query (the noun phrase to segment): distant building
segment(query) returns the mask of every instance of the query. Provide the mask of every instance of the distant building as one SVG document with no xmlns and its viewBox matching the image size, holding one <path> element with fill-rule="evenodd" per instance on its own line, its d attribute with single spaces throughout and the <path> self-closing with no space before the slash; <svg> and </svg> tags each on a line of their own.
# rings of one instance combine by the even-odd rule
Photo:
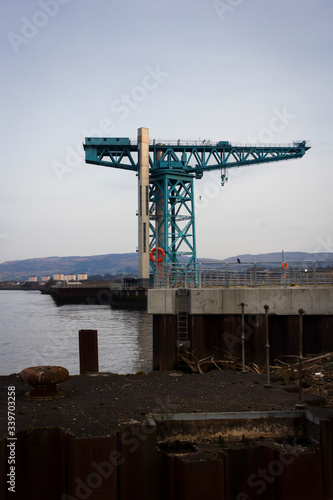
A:
<svg viewBox="0 0 333 500">
<path fill-rule="evenodd" d="M 87 274 L 85 273 L 81 273 L 77 275 L 75 274 L 69 274 L 65 275 L 61 273 L 55 273 L 57 274 L 53 274 L 53 279 L 57 281 L 78 281 L 87 280 L 88 278 Z M 46 281 L 51 278 L 49 277 L 45 277 L 47 278 Z"/>
<path fill-rule="evenodd" d="M 77 279 L 80 281 L 85 280 L 89 279 L 88 278 L 86 273 L 82 273 L 77 275 Z"/>
<path fill-rule="evenodd" d="M 65 275 L 64 278 L 66 281 L 76 281 L 76 275 L 72 274 L 68 274 L 70 275 Z"/>
<path fill-rule="evenodd" d="M 53 274 L 53 279 L 57 281 L 64 281 L 65 279 L 64 274 L 60 273 L 55 273 L 57 274 Z"/>
<path fill-rule="evenodd" d="M 42 276 L 42 282 L 46 282 L 50 280 L 52 278 L 49 276 Z"/>
<path fill-rule="evenodd" d="M 31 282 L 37 282 L 38 281 L 38 277 L 34 276 L 33 277 L 29 277 L 28 281 Z"/>
</svg>

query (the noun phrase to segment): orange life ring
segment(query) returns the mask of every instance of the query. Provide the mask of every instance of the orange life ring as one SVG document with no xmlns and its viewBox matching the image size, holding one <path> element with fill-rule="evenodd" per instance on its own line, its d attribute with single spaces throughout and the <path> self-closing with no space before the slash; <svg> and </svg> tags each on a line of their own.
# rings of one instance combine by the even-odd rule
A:
<svg viewBox="0 0 333 500">
<path fill-rule="evenodd" d="M 282 262 L 282 268 L 283 270 L 287 270 L 288 268 L 288 263 L 286 262 Z"/>
<path fill-rule="evenodd" d="M 164 250 L 160 247 L 154 247 L 150 252 L 150 259 L 152 262 L 156 262 L 155 255 L 156 249 L 157 251 L 157 255 L 161 255 L 161 256 L 157 258 L 157 263 L 161 263 L 164 259 L 165 258 L 165 254 Z"/>
</svg>

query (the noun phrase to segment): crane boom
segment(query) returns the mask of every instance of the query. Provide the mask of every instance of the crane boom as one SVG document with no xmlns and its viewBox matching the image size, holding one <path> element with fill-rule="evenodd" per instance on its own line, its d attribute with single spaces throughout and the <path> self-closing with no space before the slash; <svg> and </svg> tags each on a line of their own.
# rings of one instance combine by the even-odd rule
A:
<svg viewBox="0 0 333 500">
<path fill-rule="evenodd" d="M 153 140 L 149 145 L 149 160 L 151 174 L 155 170 L 182 170 L 186 173 L 194 173 L 199 179 L 203 172 L 225 168 L 229 168 L 301 158 L 310 147 L 306 141 L 299 141 L 284 145 L 267 145 L 233 144 L 227 141 L 221 141 L 214 143 L 208 141 L 178 142 L 158 141 Z M 138 149 L 138 143 L 128 138 L 86 138 L 84 145 L 87 163 L 124 169 L 138 171 L 138 160 L 136 156 Z"/>
</svg>

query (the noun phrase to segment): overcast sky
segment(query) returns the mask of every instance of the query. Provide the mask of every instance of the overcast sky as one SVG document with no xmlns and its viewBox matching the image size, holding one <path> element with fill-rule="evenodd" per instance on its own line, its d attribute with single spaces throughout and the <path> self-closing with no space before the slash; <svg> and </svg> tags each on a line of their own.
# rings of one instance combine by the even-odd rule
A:
<svg viewBox="0 0 333 500">
<path fill-rule="evenodd" d="M 85 136 L 121 136 L 135 138 L 139 127 L 148 127 L 151 139 L 194 139 L 227 140 L 238 143 L 287 143 L 301 139 L 311 140 L 311 148 L 303 159 L 229 170 L 229 182 L 221 188 L 219 173 L 208 173 L 195 183 L 197 250 L 199 257 L 225 258 L 237 254 L 282 251 L 333 252 L 332 191 L 333 184 L 332 149 L 333 2 L 329 0 L 172 0 L 168 2 L 156 0 L 46 0 L 34 1 L 17 0 L 2 4 L 1 29 L 2 80 L 0 218 L 0 262 L 25 258 L 134 252 L 137 245 L 137 179 L 135 173 L 85 164 L 82 144 Z"/>
</svg>

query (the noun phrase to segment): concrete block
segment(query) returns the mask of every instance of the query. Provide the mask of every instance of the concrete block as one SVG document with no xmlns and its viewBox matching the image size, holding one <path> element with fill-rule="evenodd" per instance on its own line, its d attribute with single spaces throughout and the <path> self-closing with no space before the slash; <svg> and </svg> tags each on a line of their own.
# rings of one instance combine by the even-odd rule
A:
<svg viewBox="0 0 333 500">
<path fill-rule="evenodd" d="M 225 314 L 237 314 L 242 310 L 238 306 L 242 301 L 240 298 L 240 294 L 241 290 L 239 289 L 224 289 L 223 292 L 223 302 L 222 313 Z"/>
<path fill-rule="evenodd" d="M 333 287 L 317 287 L 310 290 L 314 290 L 312 308 L 313 306 L 313 314 L 322 314 L 329 315 L 333 314 Z"/>
<path fill-rule="evenodd" d="M 248 289 L 240 289 L 239 300 L 238 304 L 234 304 L 236 308 L 235 313 L 240 313 L 242 308 L 238 306 L 242 302 L 248 305 L 244 310 L 245 314 L 252 314 L 263 313 L 265 309 L 260 310 L 259 305 L 259 296 L 258 289 Z"/>
<path fill-rule="evenodd" d="M 153 314 L 165 314 L 166 304 L 166 290 L 164 289 L 149 289 L 148 292 L 148 296 L 147 305 L 148 313 Z"/>
<path fill-rule="evenodd" d="M 239 305 L 242 301 L 248 306 L 244 309 L 246 314 L 264 314 L 264 304 L 269 305 L 269 314 L 290 315 L 297 315 L 300 308 L 304 309 L 308 315 L 326 315 L 333 314 L 333 287 L 317 287 L 307 288 L 303 287 L 283 288 L 238 288 L 224 289 L 220 288 L 210 289 L 189 289 L 189 314 L 241 314 L 241 309 Z M 176 299 L 176 289 L 153 289 L 148 291 L 148 314 L 177 314 Z"/>
<path fill-rule="evenodd" d="M 190 292 L 190 314 L 203 314 L 203 298 L 204 290 L 199 289 L 191 289 Z"/>
<path fill-rule="evenodd" d="M 169 289 L 165 290 L 165 314 L 175 314 L 177 313 L 176 308 L 176 290 L 174 289 Z"/>
<path fill-rule="evenodd" d="M 309 314 L 313 314 L 314 309 L 313 304 L 313 298 L 316 303 L 316 295 L 318 296 L 316 289 L 302 288 L 292 288 L 291 291 L 291 306 L 292 310 L 291 314 L 298 314 L 298 311 L 300 308 L 304 310 Z"/>
<path fill-rule="evenodd" d="M 202 314 L 222 314 L 223 303 L 222 295 L 222 289 L 211 289 L 206 291 L 202 296 Z"/>
<path fill-rule="evenodd" d="M 262 313 L 264 311 L 263 307 L 266 303 L 269 307 L 269 313 L 274 314 L 287 315 L 292 314 L 292 289 L 278 288 L 260 288 L 258 297 L 258 312 Z"/>
</svg>

